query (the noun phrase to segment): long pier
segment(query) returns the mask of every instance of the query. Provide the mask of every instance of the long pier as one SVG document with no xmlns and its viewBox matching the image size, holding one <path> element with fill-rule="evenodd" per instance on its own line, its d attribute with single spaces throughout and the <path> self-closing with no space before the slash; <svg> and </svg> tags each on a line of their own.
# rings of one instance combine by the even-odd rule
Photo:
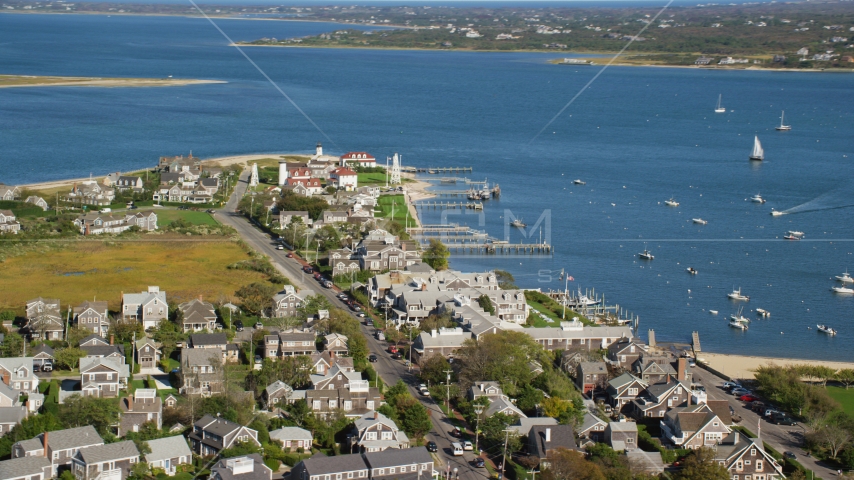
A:
<svg viewBox="0 0 854 480">
<path fill-rule="evenodd" d="M 465 167 L 461 166 L 439 167 L 414 167 L 408 166 L 406 167 L 401 167 L 401 171 L 412 173 L 444 174 L 451 173 L 470 173 L 474 170 L 471 166 Z"/>
<path fill-rule="evenodd" d="M 416 204 L 416 207 L 438 209 L 466 209 L 483 210 L 483 202 L 450 202 L 428 201 L 423 201 Z"/>
<path fill-rule="evenodd" d="M 553 253 L 553 248 L 550 244 L 544 243 L 531 244 L 485 243 L 450 242 L 444 244 L 448 249 L 453 252 L 475 254 L 543 254 L 547 255 Z"/>
<path fill-rule="evenodd" d="M 426 179 L 426 181 L 431 182 L 438 182 L 444 184 L 453 184 L 460 183 L 468 185 L 474 185 L 486 187 L 488 184 L 488 180 L 479 181 L 470 179 L 466 177 L 444 177 L 437 179 Z"/>
</svg>

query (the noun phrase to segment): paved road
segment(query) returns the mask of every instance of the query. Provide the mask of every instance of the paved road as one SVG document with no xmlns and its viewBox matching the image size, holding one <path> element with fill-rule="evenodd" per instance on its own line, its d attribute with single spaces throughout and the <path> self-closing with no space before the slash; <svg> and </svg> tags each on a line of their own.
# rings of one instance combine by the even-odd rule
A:
<svg viewBox="0 0 854 480">
<path fill-rule="evenodd" d="M 706 388 L 709 400 L 727 400 L 734 412 L 744 418 L 740 424 L 755 434 L 759 433 L 763 441 L 781 453 L 785 451 L 790 451 L 795 453 L 799 462 L 807 468 L 813 470 L 818 478 L 828 479 L 836 476 L 836 471 L 828 468 L 820 462 L 816 462 L 814 458 L 806 456 L 806 452 L 802 447 L 804 429 L 800 426 L 781 426 L 760 419 L 759 415 L 745 407 L 745 403 L 720 388 L 724 381 L 708 371 L 699 367 L 692 368 L 695 383 L 702 383 Z"/>
<path fill-rule="evenodd" d="M 388 385 L 392 385 L 402 378 L 410 387 L 411 393 L 425 405 L 431 415 L 433 429 L 427 437 L 438 444 L 439 449 L 438 456 L 443 465 L 437 465 L 435 469 L 444 471 L 449 464 L 452 470 L 457 467 L 460 479 L 467 480 L 481 480 L 488 477 L 488 472 L 484 469 L 478 469 L 470 466 L 476 455 L 466 451 L 464 457 L 453 457 L 450 444 L 457 440 L 450 435 L 453 427 L 436 404 L 431 399 L 422 397 L 415 388 L 420 383 L 414 372 L 410 373 L 401 361 L 393 360 L 387 352 L 387 343 L 376 340 L 373 334 L 375 329 L 362 324 L 362 331 L 367 339 L 370 350 L 378 356 L 378 362 L 372 364 L 382 380 Z M 215 214 L 218 220 L 234 228 L 243 239 L 257 251 L 268 256 L 275 267 L 295 284 L 299 290 L 325 296 L 334 305 L 348 311 L 346 304 L 336 297 L 337 290 L 323 288 L 309 275 L 304 274 L 301 264 L 296 258 L 286 258 L 286 251 L 276 250 L 276 244 L 269 235 L 255 227 L 243 216 L 236 212 L 239 199 L 247 192 L 249 172 L 244 172 L 240 176 L 234 192 L 223 210 Z M 247 324 L 245 332 L 251 331 Z"/>
</svg>

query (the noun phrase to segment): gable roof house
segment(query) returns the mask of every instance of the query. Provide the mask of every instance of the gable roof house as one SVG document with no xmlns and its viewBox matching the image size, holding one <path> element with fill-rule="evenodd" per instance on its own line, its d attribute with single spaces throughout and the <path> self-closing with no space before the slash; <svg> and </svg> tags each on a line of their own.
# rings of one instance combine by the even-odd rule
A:
<svg viewBox="0 0 854 480">
<path fill-rule="evenodd" d="M 356 443 L 362 452 L 376 452 L 385 450 L 390 448 L 397 449 L 409 448 L 410 441 L 406 434 L 398 428 L 396 424 L 390 419 L 381 413 L 374 411 L 364 414 L 355 420 L 353 428 L 354 432 L 351 436 L 356 438 Z"/>
<path fill-rule="evenodd" d="M 156 343 L 152 338 L 143 337 L 136 341 L 134 346 L 135 348 L 136 360 L 141 369 L 146 368 L 156 368 L 161 358 L 161 352 Z"/>
<path fill-rule="evenodd" d="M 211 332 L 215 331 L 217 318 L 216 311 L 214 305 L 209 302 L 204 302 L 201 297 L 179 304 L 178 308 L 182 315 L 181 320 L 184 332 L 190 332 L 206 330 Z"/>
<path fill-rule="evenodd" d="M 358 259 L 354 257 L 354 253 L 348 248 L 344 248 L 342 249 L 336 249 L 328 251 L 328 263 L 332 270 L 332 276 L 334 277 L 338 275 L 347 274 L 360 271 L 360 263 Z"/>
<path fill-rule="evenodd" d="M 92 396 L 105 398 L 118 397 L 120 390 L 126 389 L 129 375 L 129 366 L 114 358 L 106 357 L 85 357 L 80 359 L 81 390 L 84 396 Z"/>
<path fill-rule="evenodd" d="M 120 365 L 125 363 L 126 358 L 125 356 L 124 345 L 114 345 L 114 336 L 111 335 L 109 342 L 99 336 L 93 334 L 80 342 L 80 347 L 86 354 L 86 358 L 107 358 L 111 359 Z"/>
<path fill-rule="evenodd" d="M 11 201 L 20 198 L 20 188 L 16 186 L 11 186 L 0 183 L 0 200 Z"/>
<path fill-rule="evenodd" d="M 133 441 L 128 440 L 120 442 L 89 447 L 79 450 L 72 458 L 72 471 L 79 480 L 124 480 L 130 475 L 130 471 L 134 464 L 138 462 L 140 454 Z"/>
<path fill-rule="evenodd" d="M 211 468 L 210 480 L 271 480 L 273 472 L 264 462 L 263 458 L 258 453 L 253 453 L 245 456 L 221 459 Z"/>
<path fill-rule="evenodd" d="M 548 469 L 550 465 L 546 459 L 550 451 L 560 448 L 572 450 L 578 450 L 572 425 L 556 425 L 552 426 L 534 425 L 528 433 L 528 450 L 529 454 L 540 460 L 540 470 Z"/>
<path fill-rule="evenodd" d="M 606 389 L 610 404 L 618 411 L 622 410 L 624 406 L 629 404 L 643 392 L 649 385 L 629 373 L 625 373 L 608 381 Z"/>
<path fill-rule="evenodd" d="M 358 176 L 356 172 L 346 167 L 340 167 L 333 170 L 329 173 L 329 179 L 331 184 L 339 190 L 351 191 L 358 187 Z"/>
<path fill-rule="evenodd" d="M 310 450 L 313 442 L 312 432 L 298 427 L 283 427 L 269 432 L 270 439 L 280 442 L 282 447 L 286 452 L 299 449 Z"/>
<path fill-rule="evenodd" d="M 80 327 L 89 330 L 102 337 L 106 337 L 109 327 L 108 302 L 104 301 L 85 301 L 78 306 L 73 308 L 73 314 L 74 322 Z"/>
<path fill-rule="evenodd" d="M 664 381 L 668 381 L 668 378 L 676 377 L 676 370 L 670 365 L 669 356 L 665 354 L 652 354 L 645 352 L 640 357 L 632 366 L 632 370 L 635 376 L 650 384 L 652 384 Z"/>
<path fill-rule="evenodd" d="M 189 447 L 186 439 L 181 435 L 176 435 L 171 437 L 161 438 L 153 440 L 148 440 L 147 443 L 151 451 L 145 455 L 145 460 L 151 469 L 163 469 L 167 475 L 175 475 L 177 465 L 188 464 L 192 461 L 192 452 Z"/>
<path fill-rule="evenodd" d="M 610 422 L 606 428 L 605 433 L 605 442 L 616 451 L 630 451 L 638 449 L 638 431 L 636 422 L 622 421 L 617 422 Z"/>
<path fill-rule="evenodd" d="M 362 379 L 361 372 L 343 370 L 336 365 L 330 368 L 325 375 L 312 374 L 310 377 L 314 390 L 330 390 L 343 388 L 349 390 L 354 386 L 367 386 L 368 382 Z"/>
<path fill-rule="evenodd" d="M 262 394 L 263 400 L 268 409 L 279 404 L 287 403 L 288 399 L 293 392 L 293 388 L 279 379 L 266 387 Z"/>
<path fill-rule="evenodd" d="M 348 339 L 346 336 L 336 333 L 331 333 L 323 337 L 323 350 L 329 352 L 334 356 L 344 356 L 348 355 Z"/>
<path fill-rule="evenodd" d="M 17 425 L 28 415 L 28 406 L 23 404 L 20 400 L 21 395 L 19 391 L 15 390 L 6 384 L 0 384 L 0 438 L 10 431 Z M 29 398 L 28 403 L 36 402 L 35 398 Z M 43 400 L 43 395 L 39 402 L 39 407 Z M 37 407 L 31 410 L 36 411 Z"/>
<path fill-rule="evenodd" d="M 295 220 L 293 219 L 298 219 L 302 224 L 307 226 L 311 226 L 312 222 L 308 211 L 279 211 L 279 224 L 281 228 L 285 228 L 289 225 Z"/>
<path fill-rule="evenodd" d="M 4 461 L 0 461 L 0 478 L 7 480 L 46 480 L 52 478 L 51 467 L 50 461 L 46 458 L 42 457 L 24 457 L 20 458 L 15 458 Z"/>
<path fill-rule="evenodd" d="M 662 442 L 684 448 L 694 449 L 706 446 L 713 447 L 722 441 L 732 430 L 706 405 L 696 405 L 692 406 L 676 407 L 666 412 L 664 418 L 660 421 Z"/>
<path fill-rule="evenodd" d="M 604 441 L 604 433 L 608 424 L 605 421 L 588 411 L 587 410 L 576 432 L 579 438 L 579 446 L 583 447 L 588 443 L 598 443 Z"/>
<path fill-rule="evenodd" d="M 577 320 L 567 322 L 561 322 L 559 327 L 552 327 L 529 329 L 524 330 L 548 351 L 576 348 L 585 348 L 589 350 L 595 350 L 607 348 L 612 342 L 623 337 L 632 337 L 633 335 L 630 327 L 624 326 L 587 326 Z"/>
<path fill-rule="evenodd" d="M 495 398 L 501 397 L 504 394 L 498 382 L 490 381 L 477 381 L 468 389 L 468 398 L 473 401 L 480 397 Z"/>
<path fill-rule="evenodd" d="M 356 167 L 376 167 L 376 158 L 366 152 L 348 152 L 340 157 L 340 165 L 343 167 L 351 166 Z"/>
<path fill-rule="evenodd" d="M 646 345 L 641 344 L 639 341 L 629 336 L 619 338 L 608 346 L 607 361 L 614 366 L 622 368 L 626 370 L 631 370 L 632 366 L 646 350 Z"/>
<path fill-rule="evenodd" d="M 312 332 L 279 332 L 277 344 L 277 356 L 310 355 L 316 352 L 316 335 Z M 268 350 L 268 358 L 275 358 L 269 354 L 274 350 Z M 268 337 L 277 337 L 274 335 L 269 335 L 265 337 L 265 343 Z"/>
<path fill-rule="evenodd" d="M 414 342 L 412 348 L 413 358 L 413 362 L 423 365 L 423 363 L 433 355 L 440 355 L 447 358 L 453 358 L 454 353 L 460 348 L 465 341 L 473 337 L 472 332 L 464 332 L 462 328 L 441 328 L 437 330 L 435 329 L 430 332 L 421 332 Z"/>
<path fill-rule="evenodd" d="M 114 185 L 117 191 L 132 191 L 136 193 L 139 193 L 143 191 L 143 185 L 144 183 L 142 178 L 138 176 L 119 176 Z"/>
<path fill-rule="evenodd" d="M 360 242 L 355 251 L 355 255 L 359 262 L 362 270 L 380 271 L 389 270 L 402 270 L 409 266 L 421 263 L 421 257 L 417 245 L 409 242 L 403 242 L 397 237 L 390 236 L 377 240 L 364 239 Z"/>
<path fill-rule="evenodd" d="M 221 375 L 221 352 L 215 349 L 186 348 L 181 350 L 181 368 L 179 375 L 181 382 L 180 393 L 188 395 L 197 395 L 208 396 L 222 392 L 223 382 Z"/>
<path fill-rule="evenodd" d="M 331 368 L 336 366 L 342 371 L 354 371 L 354 363 L 352 357 L 343 357 L 335 355 L 327 351 L 318 352 L 311 355 L 312 373 L 320 375 L 326 375 Z"/>
<path fill-rule="evenodd" d="M 8 358 L 0 358 L 0 379 L 2 379 L 2 383 L 8 386 L 14 390 L 23 394 L 30 394 L 38 392 L 39 377 L 35 376 L 33 365 L 34 361 L 33 357 L 10 357 Z"/>
<path fill-rule="evenodd" d="M 575 374 L 575 381 L 576 385 L 583 393 L 588 394 L 595 390 L 604 388 L 608 379 L 608 371 L 605 362 L 600 361 L 598 362 L 582 362 L 578 364 Z"/>
<path fill-rule="evenodd" d="M 343 455 L 339 455 L 328 457 L 322 453 L 317 453 L 311 457 L 301 461 L 295 465 L 291 471 L 291 479 L 296 480 L 325 480 L 327 477 L 331 479 L 369 479 L 369 468 L 361 455 L 357 454 Z"/>
<path fill-rule="evenodd" d="M 60 340 L 64 339 L 64 334 L 65 330 L 63 318 L 60 309 L 60 299 L 49 299 L 38 297 L 27 302 L 26 306 L 27 330 L 33 339 Z"/>
<path fill-rule="evenodd" d="M 166 299 L 166 292 L 161 290 L 156 286 L 149 286 L 147 292 L 128 294 L 122 294 L 122 318 L 126 320 L 136 320 L 142 323 L 144 329 L 153 328 L 157 328 L 161 320 L 168 319 L 168 305 Z"/>
<path fill-rule="evenodd" d="M 672 379 L 671 380 L 650 385 L 641 395 L 632 401 L 631 406 L 631 414 L 636 418 L 641 419 L 647 417 L 663 417 L 668 410 L 672 408 L 684 405 L 690 399 L 691 393 L 690 387 L 687 383 Z"/>
<path fill-rule="evenodd" d="M 20 223 L 16 220 L 16 216 L 11 210 L 7 210 L 3 209 L 5 210 L 0 210 L 0 233 L 8 233 L 17 234 L 20 230 Z"/>
<path fill-rule="evenodd" d="M 56 476 L 58 468 L 71 465 L 73 455 L 84 449 L 104 445 L 104 441 L 93 426 L 86 426 L 56 431 L 44 432 L 31 439 L 19 441 L 13 445 L 11 454 L 12 458 L 23 458 L 40 457 L 49 459 L 51 469 L 51 476 Z"/>
<path fill-rule="evenodd" d="M 44 211 L 46 211 L 51 208 L 46 201 L 42 197 L 36 196 L 28 196 L 24 203 L 29 203 L 39 207 Z"/>
<path fill-rule="evenodd" d="M 282 291 L 274 295 L 272 299 L 272 316 L 276 318 L 287 317 L 296 317 L 303 302 L 303 298 L 297 294 L 293 285 L 284 285 Z"/>
<path fill-rule="evenodd" d="M 783 468 L 764 448 L 763 442 L 757 438 L 751 438 L 737 431 L 733 431 L 720 442 L 715 449 L 715 460 L 727 469 L 732 479 L 741 478 L 745 479 L 749 477 L 755 480 L 776 480 L 786 478 L 783 474 Z"/>
<path fill-rule="evenodd" d="M 111 204 L 115 198 L 115 189 L 99 185 L 95 180 L 87 180 L 80 183 L 79 185 L 75 183 L 72 187 L 71 191 L 63 196 L 63 200 L 72 203 L 78 203 L 82 205 L 107 206 Z"/>
<path fill-rule="evenodd" d="M 369 387 L 367 381 L 351 381 L 348 388 L 317 390 L 305 390 L 305 400 L 311 410 L 322 416 L 328 415 L 337 411 L 343 411 L 345 416 L 349 418 L 356 418 L 368 412 L 379 408 L 382 403 L 382 397 L 377 388 Z"/>
<path fill-rule="evenodd" d="M 193 429 L 189 436 L 194 453 L 204 456 L 215 455 L 223 449 L 232 447 L 239 442 L 247 442 L 260 447 L 260 443 L 257 438 L 259 433 L 255 430 L 222 418 L 206 415 L 194 423 Z"/>
<path fill-rule="evenodd" d="M 122 437 L 129 432 L 138 432 L 144 423 L 151 422 L 156 426 L 158 430 L 162 428 L 162 400 L 157 394 L 157 389 L 149 389 L 137 388 L 133 394 L 121 399 L 120 404 L 120 419 L 118 429 L 118 436 Z"/>
<path fill-rule="evenodd" d="M 36 347 L 32 350 L 34 365 L 38 365 L 40 366 L 46 363 L 52 363 L 56 360 L 54 356 L 55 352 L 53 348 L 46 344 L 42 343 Z"/>
<path fill-rule="evenodd" d="M 365 453 L 361 454 L 370 470 L 369 474 L 371 479 L 380 480 L 412 480 L 433 478 L 439 474 L 434 474 L 434 459 L 424 446 L 402 449 L 389 449 L 382 451 Z"/>
</svg>

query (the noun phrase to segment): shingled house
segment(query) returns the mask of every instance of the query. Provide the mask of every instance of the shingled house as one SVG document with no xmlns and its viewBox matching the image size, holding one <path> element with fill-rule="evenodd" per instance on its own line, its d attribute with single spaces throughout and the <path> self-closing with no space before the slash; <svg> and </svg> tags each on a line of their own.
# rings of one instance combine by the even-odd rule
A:
<svg viewBox="0 0 854 480">
<path fill-rule="evenodd" d="M 214 305 L 208 302 L 204 302 L 201 297 L 184 303 L 179 304 L 178 308 L 181 313 L 181 321 L 184 332 L 190 332 L 206 330 L 210 332 L 215 331 L 217 318 L 216 311 Z"/>
<path fill-rule="evenodd" d="M 77 451 L 72 458 L 72 471 L 79 480 L 104 480 L 108 479 L 125 480 L 130 474 L 131 469 L 139 460 L 140 455 L 133 441 L 128 440 L 120 442 L 90 447 Z"/>
<path fill-rule="evenodd" d="M 78 306 L 73 308 L 73 315 L 74 321 L 80 328 L 84 328 L 93 332 L 93 333 L 102 337 L 106 337 L 109 327 L 108 302 L 104 301 L 85 301 Z"/>
<path fill-rule="evenodd" d="M 138 388 L 133 394 L 121 399 L 120 404 L 120 419 L 118 429 L 118 436 L 123 437 L 129 432 L 138 432 L 143 424 L 150 422 L 157 427 L 158 430 L 162 428 L 162 400 L 157 394 L 157 389 L 148 389 Z"/>
<path fill-rule="evenodd" d="M 208 456 L 217 454 L 223 449 L 232 447 L 239 442 L 248 442 L 260 447 L 257 431 L 222 418 L 206 415 L 194 423 L 193 430 L 189 436 L 194 452 L 202 456 Z"/>
</svg>

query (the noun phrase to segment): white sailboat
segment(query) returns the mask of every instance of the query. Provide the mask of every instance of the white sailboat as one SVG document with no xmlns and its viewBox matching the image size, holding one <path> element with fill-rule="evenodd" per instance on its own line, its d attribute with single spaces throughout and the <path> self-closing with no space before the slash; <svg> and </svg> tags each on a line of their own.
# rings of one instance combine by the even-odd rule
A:
<svg viewBox="0 0 854 480">
<path fill-rule="evenodd" d="M 716 113 L 725 113 L 726 111 L 726 109 L 725 108 L 721 106 L 721 100 L 722 96 L 723 95 L 719 94 L 719 98 L 715 110 Z"/>
<path fill-rule="evenodd" d="M 755 136 L 755 140 L 753 149 L 749 159 L 753 161 L 760 161 L 764 160 L 764 151 L 758 138 L 758 136 Z"/>
<path fill-rule="evenodd" d="M 780 125 L 775 129 L 778 131 L 787 131 L 791 130 L 791 126 L 789 125 L 785 125 L 784 122 L 784 111 L 782 111 L 781 116 L 781 121 Z"/>
</svg>

